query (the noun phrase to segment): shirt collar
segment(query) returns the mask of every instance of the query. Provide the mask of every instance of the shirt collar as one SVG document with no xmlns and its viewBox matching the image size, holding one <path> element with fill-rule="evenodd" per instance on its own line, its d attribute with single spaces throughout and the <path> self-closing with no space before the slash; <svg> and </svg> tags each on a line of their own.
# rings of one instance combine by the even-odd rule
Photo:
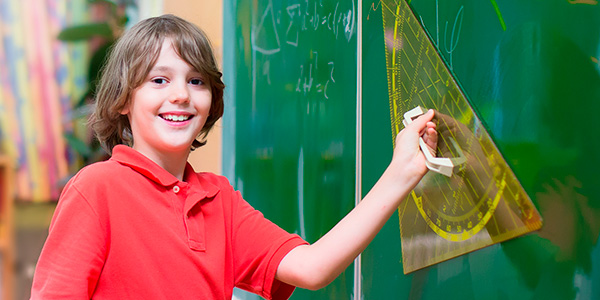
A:
<svg viewBox="0 0 600 300">
<path fill-rule="evenodd" d="M 112 155 L 110 159 L 130 167 L 149 179 L 165 187 L 170 187 L 180 182 L 176 177 L 161 167 L 153 161 L 134 149 L 125 145 L 118 145 L 113 148 Z M 213 197 L 219 191 L 218 187 L 206 180 L 201 180 L 202 174 L 197 174 L 188 162 L 185 167 L 184 180 L 191 189 L 191 193 L 197 194 L 200 198 Z"/>
<path fill-rule="evenodd" d="M 173 185 L 179 181 L 177 178 L 154 162 L 139 152 L 130 147 L 123 145 L 118 145 L 113 148 L 111 160 L 113 160 L 130 167 L 143 175 L 149 179 L 163 186 L 169 186 Z"/>
<path fill-rule="evenodd" d="M 214 197 L 218 193 L 220 189 L 215 185 L 208 180 L 202 180 L 205 173 L 196 173 L 191 165 L 187 163 L 184 174 L 184 181 L 187 182 L 191 192 L 196 193 L 202 198 L 209 198 Z"/>
</svg>

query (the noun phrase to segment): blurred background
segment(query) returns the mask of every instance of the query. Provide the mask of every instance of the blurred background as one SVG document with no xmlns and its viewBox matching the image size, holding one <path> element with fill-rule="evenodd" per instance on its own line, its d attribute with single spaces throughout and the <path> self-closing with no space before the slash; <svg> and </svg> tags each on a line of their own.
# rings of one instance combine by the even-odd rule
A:
<svg viewBox="0 0 600 300">
<path fill-rule="evenodd" d="M 222 0 L 185 1 L 181 0 L 123 0 L 119 1 L 67 0 L 0 0 L 0 260 L 0 300 L 29 299 L 32 279 L 37 259 L 47 235 L 48 227 L 63 185 L 83 166 L 107 158 L 85 125 L 98 72 L 107 50 L 123 31 L 142 19 L 166 13 L 172 13 L 192 21 L 203 29 L 211 39 L 219 64 L 222 59 Z M 209 136 L 207 145 L 193 152 L 190 161 L 195 169 L 221 173 L 221 125 L 217 124 Z"/>
<path fill-rule="evenodd" d="M 225 174 L 250 203 L 281 227 L 313 242 L 333 226 L 377 180 L 391 158 L 392 143 L 382 10 L 398 1 L 313 0 L 309 1 L 181 0 L 0 0 L 0 299 L 29 299 L 32 278 L 62 186 L 83 166 L 106 158 L 85 125 L 97 74 L 108 48 L 126 29 L 142 19 L 166 13 L 176 14 L 200 26 L 210 38 L 220 65 L 224 59 L 229 92 L 224 126 L 218 122 L 209 136 L 207 145 L 191 153 L 190 161 L 196 170 Z M 545 220 L 541 231 L 494 245 L 404 276 L 398 214 L 392 217 L 361 257 L 360 270 L 351 267 L 328 287 L 318 292 L 296 290 L 293 299 L 349 299 L 360 292 L 363 299 L 600 299 L 600 245 L 600 209 L 598 159 L 599 140 L 593 137 L 600 96 L 600 6 L 596 0 L 524 1 L 490 1 L 408 1 L 432 36 L 443 36 L 436 44 L 473 105 L 499 149 Z M 362 104 L 361 140 L 356 140 L 357 120 L 355 100 L 364 87 Z M 359 42 L 354 18 L 362 20 L 362 36 Z M 359 68 L 364 82 L 356 83 Z"/>
</svg>

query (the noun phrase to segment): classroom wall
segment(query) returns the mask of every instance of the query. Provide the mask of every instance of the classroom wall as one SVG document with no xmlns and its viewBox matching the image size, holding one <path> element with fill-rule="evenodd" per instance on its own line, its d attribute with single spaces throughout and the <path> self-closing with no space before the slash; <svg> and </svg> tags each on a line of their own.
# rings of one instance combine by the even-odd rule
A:
<svg viewBox="0 0 600 300">
<path fill-rule="evenodd" d="M 171 13 L 193 22 L 205 31 L 212 43 L 218 64 L 222 66 L 222 14 L 222 0 L 206 0 L 200 1 L 178 0 L 164 1 L 164 13 Z M 222 174 L 222 122 L 218 121 L 209 134 L 207 144 L 201 148 L 196 150 L 191 153 L 189 160 L 196 171 L 208 171 L 218 174 Z"/>
<path fill-rule="evenodd" d="M 14 219 L 14 258 L 15 262 L 14 274 L 2 274 L 0 284 L 0 300 L 22 300 L 29 299 L 34 269 L 42 247 L 47 236 L 49 224 L 55 208 L 56 202 L 30 202 L 20 201 L 15 203 L 13 221 Z M 213 43 L 216 57 L 220 65 L 222 60 L 222 1 L 218 0 L 189 1 L 177 0 L 162 1 L 162 6 L 159 0 L 146 0 L 140 3 L 139 18 L 145 18 L 164 13 L 171 13 L 187 19 L 200 26 L 207 34 Z M 207 145 L 193 152 L 190 157 L 190 162 L 197 171 L 208 171 L 221 174 L 221 125 L 219 121 L 209 135 Z M 0 224 L 0 239 L 4 238 L 3 231 L 7 228 L 5 224 Z M 9 279 L 14 283 L 14 289 L 8 289 L 5 280 Z M 84 3 L 80 9 L 84 10 L 88 8 L 83 1 L 78 1 Z M 0 176 L 0 193 L 5 190 L 1 187 L 2 176 Z M 6 220 L 6 216 L 1 216 L 0 220 Z M 2 241 L 0 241 L 0 251 L 6 248 L 1 247 Z M 0 256 L 0 263 L 5 259 Z M 13 297 L 7 296 L 7 293 L 11 293 Z M 84 14 L 73 14 L 80 17 Z M 0 214 L 5 212 L 0 209 Z M 69 4 L 75 6 L 75 2 Z"/>
</svg>

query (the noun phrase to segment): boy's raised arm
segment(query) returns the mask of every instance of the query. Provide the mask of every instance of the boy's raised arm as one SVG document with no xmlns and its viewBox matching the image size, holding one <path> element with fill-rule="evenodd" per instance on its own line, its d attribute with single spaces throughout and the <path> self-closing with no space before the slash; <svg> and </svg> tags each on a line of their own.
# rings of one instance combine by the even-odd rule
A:
<svg viewBox="0 0 600 300">
<path fill-rule="evenodd" d="M 324 287 L 335 279 L 368 245 L 395 211 L 401 202 L 421 179 L 427 171 L 426 160 L 419 147 L 418 138 L 422 137 L 428 146 L 435 149 L 437 142 L 437 133 L 432 119 L 435 113 L 431 110 L 424 115 L 416 119 L 397 135 L 392 161 L 375 185 L 359 204 L 331 230 L 314 244 L 300 246 L 290 251 L 280 264 L 277 271 L 276 278 L 281 281 L 298 287 L 315 290 Z"/>
</svg>

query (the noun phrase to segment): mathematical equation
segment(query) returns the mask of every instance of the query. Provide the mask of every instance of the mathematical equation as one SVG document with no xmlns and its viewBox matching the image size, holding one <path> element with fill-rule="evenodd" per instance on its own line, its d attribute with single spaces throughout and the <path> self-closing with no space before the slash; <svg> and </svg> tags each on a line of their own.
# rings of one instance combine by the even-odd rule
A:
<svg viewBox="0 0 600 300">
<path fill-rule="evenodd" d="M 297 46 L 299 41 L 299 32 L 311 30 L 316 31 L 320 29 L 331 31 L 337 40 L 341 29 L 345 38 L 349 41 L 355 32 L 354 28 L 356 23 L 355 4 L 354 0 L 350 2 L 353 7 L 344 9 L 340 7 L 340 2 L 337 2 L 333 11 L 327 11 L 322 1 L 314 1 L 311 4 L 309 0 L 306 0 L 304 4 L 294 4 L 286 7 L 287 16 L 289 17 L 286 21 L 288 24 L 286 31 L 286 42 L 291 45 Z"/>
<path fill-rule="evenodd" d="M 253 78 L 253 97 L 254 99 L 258 83 L 272 86 L 274 75 L 280 81 L 285 80 L 284 86 L 288 86 L 287 90 L 297 93 L 305 97 L 320 97 L 324 99 L 329 99 L 329 91 L 336 82 L 335 71 L 336 66 L 343 63 L 334 50 L 342 51 L 355 51 L 355 46 L 353 38 L 356 34 L 356 0 L 346 1 L 331 1 L 315 0 L 295 1 L 281 5 L 270 0 L 265 2 L 265 6 L 255 10 L 251 35 Z M 284 72 L 280 72 L 282 67 Z"/>
<path fill-rule="evenodd" d="M 328 87 L 330 83 L 335 83 L 334 73 L 335 65 L 334 61 L 327 62 L 328 68 L 324 71 L 328 73 L 328 77 L 323 81 L 319 82 L 315 81 L 315 77 L 319 71 L 318 56 L 318 52 L 313 52 L 314 56 L 314 60 L 310 60 L 307 67 L 305 63 L 299 66 L 299 75 L 296 86 L 295 91 L 301 93 L 305 96 L 312 92 L 320 94 L 322 93 L 325 99 L 329 99 L 327 92 Z M 321 66 L 321 71 L 323 68 Z"/>
</svg>

